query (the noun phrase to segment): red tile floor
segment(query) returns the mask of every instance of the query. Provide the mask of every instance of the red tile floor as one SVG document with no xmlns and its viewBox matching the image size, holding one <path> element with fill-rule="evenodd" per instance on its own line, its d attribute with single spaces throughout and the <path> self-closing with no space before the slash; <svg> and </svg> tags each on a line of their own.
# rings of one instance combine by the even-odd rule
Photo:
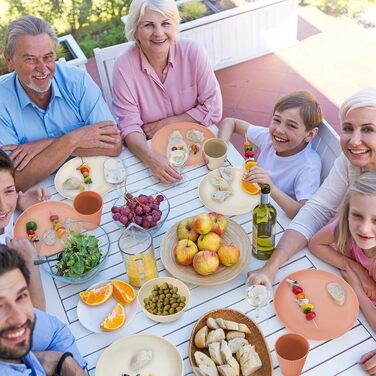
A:
<svg viewBox="0 0 376 376">
<path fill-rule="evenodd" d="M 295 46 L 215 72 L 222 91 L 224 109 L 223 116 L 237 117 L 258 125 L 268 126 L 271 118 L 273 106 L 279 97 L 295 90 L 309 90 L 316 95 L 322 106 L 326 120 L 339 132 L 338 109 L 342 101 L 359 89 L 372 86 L 376 88 L 376 39 L 352 21 L 346 18 L 336 18 L 326 15 L 313 7 L 299 7 L 298 42 Z M 95 63 L 92 59 L 87 66 L 89 72 L 99 84 Z M 234 137 L 233 141 L 238 150 L 242 150 L 242 140 L 238 137 Z"/>
</svg>

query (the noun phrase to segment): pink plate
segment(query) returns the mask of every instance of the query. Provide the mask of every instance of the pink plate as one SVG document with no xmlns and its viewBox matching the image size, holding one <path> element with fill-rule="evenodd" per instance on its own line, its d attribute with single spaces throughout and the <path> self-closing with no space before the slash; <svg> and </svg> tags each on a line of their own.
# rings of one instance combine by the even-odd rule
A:
<svg viewBox="0 0 376 376">
<path fill-rule="evenodd" d="M 194 129 L 203 132 L 205 138 L 200 144 L 200 149 L 206 139 L 212 138 L 216 137 L 211 130 L 199 124 L 195 123 L 185 122 L 180 123 L 171 124 L 159 129 L 154 135 L 151 141 L 151 146 L 152 150 L 161 155 L 166 157 L 166 150 L 169 136 L 172 132 L 176 130 L 180 131 L 184 139 L 188 146 L 193 142 L 186 138 L 186 134 L 189 130 Z M 191 153 L 187 162 L 186 165 L 187 166 L 200 164 L 204 162 L 201 149 L 195 156 Z"/>
<path fill-rule="evenodd" d="M 341 336 L 351 329 L 357 319 L 359 311 L 359 304 L 357 296 L 351 286 L 344 280 L 340 277 L 332 273 L 326 271 L 313 269 L 306 269 L 293 273 L 280 282 L 275 292 L 274 301 L 275 310 L 279 319 L 287 328 L 308 338 L 314 340 L 329 340 Z M 295 296 L 286 281 L 286 278 L 295 279 L 303 289 L 305 296 L 314 306 L 314 310 L 317 315 L 315 319 L 317 326 L 311 321 L 306 320 L 305 315 L 295 301 Z M 336 304 L 327 291 L 327 284 L 330 282 L 336 282 L 342 286 L 346 294 L 346 302 L 341 306 Z"/>
<path fill-rule="evenodd" d="M 19 216 L 14 227 L 14 236 L 17 238 L 27 238 L 26 229 L 26 222 L 31 221 L 35 221 L 38 227 L 36 232 L 39 238 L 39 241 L 35 243 L 37 249 L 40 256 L 48 256 L 61 251 L 63 247 L 62 242 L 58 239 L 56 243 L 52 246 L 46 245 L 43 241 L 43 234 L 48 230 L 52 229 L 52 225 L 49 218 L 52 214 L 58 215 L 61 223 L 64 224 L 67 219 L 80 220 L 79 215 L 73 208 L 73 207 L 63 202 L 55 201 L 46 201 L 34 205 L 30 207 Z"/>
</svg>

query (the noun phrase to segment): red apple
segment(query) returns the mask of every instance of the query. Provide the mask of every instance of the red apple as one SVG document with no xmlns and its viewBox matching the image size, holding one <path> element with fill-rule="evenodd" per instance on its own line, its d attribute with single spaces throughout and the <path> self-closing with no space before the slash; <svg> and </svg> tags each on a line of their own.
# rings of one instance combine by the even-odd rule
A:
<svg viewBox="0 0 376 376">
<path fill-rule="evenodd" d="M 225 231 L 227 227 L 228 222 L 227 218 L 223 215 L 218 213 L 212 212 L 210 212 L 209 215 L 212 221 L 213 226 L 212 231 L 213 232 L 217 233 L 218 235 L 222 235 Z"/>
<path fill-rule="evenodd" d="M 219 258 L 216 252 L 212 251 L 204 250 L 206 251 L 201 251 L 197 253 L 194 257 L 193 262 L 193 267 L 196 272 L 201 275 L 208 275 L 212 274 L 216 272 L 219 266 Z"/>
<path fill-rule="evenodd" d="M 199 250 L 201 251 L 203 250 L 218 251 L 218 250 L 222 244 L 222 238 L 217 234 L 213 232 L 208 232 L 210 233 L 200 235 L 197 241 L 197 245 Z"/>
<path fill-rule="evenodd" d="M 192 241 L 188 239 L 179 240 L 175 247 L 174 251 L 175 255 L 176 262 L 182 265 L 188 265 L 192 264 L 193 259 L 195 255 L 198 251 L 196 244 Z"/>
<path fill-rule="evenodd" d="M 226 266 L 230 266 L 235 264 L 239 261 L 240 255 L 240 249 L 233 245 L 224 245 L 219 248 L 218 252 L 219 259 L 222 264 Z"/>
<path fill-rule="evenodd" d="M 202 213 L 198 215 L 193 219 L 193 228 L 197 233 L 201 234 L 205 234 L 209 233 L 212 229 L 213 225 L 211 219 L 207 213 Z"/>
<path fill-rule="evenodd" d="M 185 239 L 189 239 L 193 241 L 194 242 L 196 241 L 199 235 L 193 228 L 193 219 L 191 218 L 187 218 L 179 222 L 177 229 L 177 235 L 179 240 Z"/>
</svg>

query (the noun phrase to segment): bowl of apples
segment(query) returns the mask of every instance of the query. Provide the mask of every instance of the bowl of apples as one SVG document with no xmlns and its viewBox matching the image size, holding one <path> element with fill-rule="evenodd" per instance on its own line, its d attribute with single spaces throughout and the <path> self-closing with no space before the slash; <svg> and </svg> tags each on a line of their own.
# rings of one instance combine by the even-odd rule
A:
<svg viewBox="0 0 376 376">
<path fill-rule="evenodd" d="M 143 189 L 135 192 L 127 192 L 116 200 L 113 207 L 111 209 L 113 220 L 121 227 L 127 228 L 130 223 L 135 223 L 144 229 L 153 233 L 157 232 L 162 227 L 170 212 L 170 205 L 166 196 L 162 193 L 152 189 Z"/>
<path fill-rule="evenodd" d="M 161 260 L 167 270 L 175 277 L 185 282 L 200 285 L 212 285 L 221 284 L 231 280 L 241 273 L 249 262 L 251 255 L 250 250 L 251 246 L 248 235 L 240 225 L 218 213 L 202 213 L 196 216 L 183 219 L 168 230 L 162 240 L 160 247 L 160 254 Z"/>
</svg>

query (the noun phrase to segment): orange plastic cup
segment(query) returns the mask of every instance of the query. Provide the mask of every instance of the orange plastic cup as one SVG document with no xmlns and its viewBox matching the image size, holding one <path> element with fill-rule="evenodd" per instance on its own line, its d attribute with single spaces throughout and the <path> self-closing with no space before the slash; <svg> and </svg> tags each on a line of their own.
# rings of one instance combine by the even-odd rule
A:
<svg viewBox="0 0 376 376">
<path fill-rule="evenodd" d="M 284 376 L 299 376 L 304 366 L 309 350 L 309 344 L 306 338 L 296 333 L 287 333 L 278 338 L 275 344 L 275 349 L 277 356 L 280 368 Z"/>
<path fill-rule="evenodd" d="M 92 191 L 85 191 L 78 194 L 75 198 L 73 202 L 73 207 L 78 214 L 79 219 L 86 222 L 95 224 L 100 226 L 103 204 L 103 200 L 101 195 L 96 192 Z"/>
</svg>

